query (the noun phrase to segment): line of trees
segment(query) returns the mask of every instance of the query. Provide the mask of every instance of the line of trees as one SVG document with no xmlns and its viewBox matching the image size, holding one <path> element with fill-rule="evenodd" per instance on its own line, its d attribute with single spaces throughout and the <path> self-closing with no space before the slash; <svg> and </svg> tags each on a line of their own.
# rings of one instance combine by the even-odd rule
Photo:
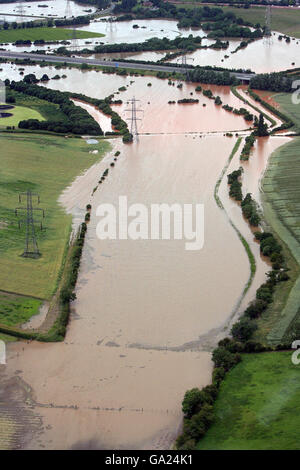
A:
<svg viewBox="0 0 300 470">
<path fill-rule="evenodd" d="M 36 84 L 38 81 L 33 73 L 25 76 L 23 81 L 18 82 L 6 80 L 5 84 L 13 91 L 16 91 L 48 101 L 59 105 L 60 110 L 67 118 L 63 121 L 40 121 L 36 119 L 31 119 L 20 121 L 18 128 L 34 130 L 43 130 L 61 133 L 71 133 L 80 135 L 84 134 L 93 135 L 103 135 L 103 131 L 99 125 L 87 111 L 76 105 L 71 101 L 69 93 L 49 89 Z"/>
</svg>

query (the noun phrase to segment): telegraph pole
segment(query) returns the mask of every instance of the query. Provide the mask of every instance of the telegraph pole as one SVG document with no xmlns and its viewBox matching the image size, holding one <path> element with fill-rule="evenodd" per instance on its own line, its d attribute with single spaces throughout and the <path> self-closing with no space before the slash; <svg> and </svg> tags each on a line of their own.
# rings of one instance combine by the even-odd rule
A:
<svg viewBox="0 0 300 470">
<path fill-rule="evenodd" d="M 21 206 L 16 208 L 15 211 L 16 216 L 18 216 L 18 211 L 25 211 L 26 215 L 25 219 L 18 220 L 19 229 L 22 222 L 26 224 L 26 232 L 25 247 L 22 256 L 26 258 L 40 258 L 41 254 L 38 247 L 35 231 L 35 221 L 33 217 L 34 211 L 42 211 L 44 219 L 45 214 L 44 209 L 38 208 L 33 207 L 32 200 L 33 196 L 37 198 L 38 205 L 40 202 L 40 198 L 38 194 L 33 193 L 29 190 L 25 193 L 19 193 L 19 203 L 23 202 L 22 201 L 22 196 L 26 195 L 26 207 Z M 42 222 L 40 222 L 40 229 L 43 230 Z"/>
<path fill-rule="evenodd" d="M 137 121 L 142 119 L 137 117 L 137 113 L 139 112 L 143 112 L 143 110 L 137 110 L 136 105 L 137 102 L 141 100 L 136 100 L 134 96 L 132 99 L 127 102 L 127 104 L 131 104 L 131 108 L 129 109 L 127 109 L 124 111 L 131 112 L 131 117 L 128 118 L 129 121 L 131 121 L 131 134 L 135 137 L 138 142 L 139 139 L 138 134 Z"/>
</svg>

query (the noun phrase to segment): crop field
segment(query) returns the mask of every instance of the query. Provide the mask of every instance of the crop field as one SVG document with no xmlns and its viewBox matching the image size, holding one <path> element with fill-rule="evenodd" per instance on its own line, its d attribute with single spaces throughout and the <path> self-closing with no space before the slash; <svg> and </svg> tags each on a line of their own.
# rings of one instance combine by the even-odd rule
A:
<svg viewBox="0 0 300 470">
<path fill-rule="evenodd" d="M 20 106 L 16 106 L 12 109 L 7 111 L 12 114 L 12 116 L 0 119 L 0 125 L 1 127 L 5 126 L 16 126 L 16 128 L 21 120 L 33 119 L 37 119 L 41 121 L 45 120 L 41 115 L 40 113 L 35 110 L 26 107 Z"/>
<path fill-rule="evenodd" d="M 0 134 L 1 152 L 0 195 L 0 257 L 1 261 L 0 284 L 3 291 L 45 299 L 49 299 L 56 287 L 71 227 L 71 216 L 66 214 L 58 202 L 58 198 L 61 193 L 77 176 L 97 161 L 110 147 L 108 142 L 102 141 L 94 145 L 87 145 L 85 140 L 34 134 L 5 134 Z M 23 223 L 19 229 L 14 209 L 20 205 L 18 198 L 19 193 L 29 190 L 38 193 L 41 198 L 40 207 L 45 208 L 44 230 L 40 230 L 39 223 L 41 216 L 36 212 L 37 225 L 36 229 L 39 248 L 42 254 L 41 258 L 37 259 L 24 258 L 20 256 L 23 252 L 25 239 L 25 227 Z M 0 296 L 0 311 L 5 314 L 5 310 L 10 308 L 8 299 Z M 94 149 L 100 150 L 97 156 L 87 153 Z M 37 305 L 33 302 L 27 308 L 36 309 Z M 23 199 L 21 204 L 23 207 L 27 200 Z M 28 302 L 25 297 L 24 303 Z"/>
<path fill-rule="evenodd" d="M 28 40 L 33 41 L 38 40 L 42 40 L 48 41 L 71 40 L 73 33 L 71 29 L 61 28 L 39 27 L 34 28 L 0 30 L 0 43 L 10 43 L 14 42 L 18 40 Z M 76 35 L 77 39 L 86 39 L 90 38 L 103 37 L 104 35 L 100 33 L 96 33 L 87 31 L 77 30 Z"/>
<path fill-rule="evenodd" d="M 220 388 L 219 395 L 214 405 L 214 422 L 202 440 L 199 441 L 197 448 L 201 450 L 283 450 L 300 449 L 299 437 L 300 429 L 300 367 L 291 363 L 291 351 L 276 352 L 255 354 L 243 354 L 241 363 L 228 373 Z"/>
</svg>

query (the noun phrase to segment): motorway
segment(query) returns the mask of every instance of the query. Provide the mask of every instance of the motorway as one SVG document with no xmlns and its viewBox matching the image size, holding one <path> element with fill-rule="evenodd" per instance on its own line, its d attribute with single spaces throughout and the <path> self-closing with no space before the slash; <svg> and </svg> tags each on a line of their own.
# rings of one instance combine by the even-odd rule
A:
<svg viewBox="0 0 300 470">
<path fill-rule="evenodd" d="M 178 71 L 178 66 L 176 67 L 161 65 L 145 64 L 129 62 L 121 62 L 105 60 L 83 58 L 79 57 L 71 57 L 54 55 L 50 54 L 44 55 L 32 53 L 25 53 L 5 51 L 0 51 L 0 57 L 10 59 L 29 59 L 37 61 L 43 61 L 57 63 L 82 64 L 85 63 L 91 65 L 96 65 L 104 67 L 112 67 L 117 68 L 117 67 L 129 69 L 158 71 L 169 72 Z M 230 75 L 234 76 L 238 79 L 249 83 L 249 80 L 256 75 L 253 73 L 246 73 L 230 72 Z M 189 69 L 181 68 L 180 71 L 185 71 Z"/>
</svg>

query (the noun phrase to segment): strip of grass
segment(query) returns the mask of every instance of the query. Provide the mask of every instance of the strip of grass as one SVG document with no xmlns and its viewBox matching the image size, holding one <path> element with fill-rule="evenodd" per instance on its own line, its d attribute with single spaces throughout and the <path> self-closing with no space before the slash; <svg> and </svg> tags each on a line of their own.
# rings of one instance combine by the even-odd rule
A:
<svg viewBox="0 0 300 470">
<path fill-rule="evenodd" d="M 0 43 L 12 43 L 18 40 L 28 40 L 32 41 L 39 40 L 52 41 L 67 40 L 71 40 L 73 33 L 71 29 L 61 28 L 39 27 L 35 28 L 31 28 L 2 30 L 0 32 Z M 86 31 L 76 30 L 76 35 L 77 39 L 83 39 L 101 37 L 105 36 L 101 33 L 97 33 Z"/>
<path fill-rule="evenodd" d="M 26 107 L 20 106 L 15 106 L 12 110 L 8 110 L 8 112 L 12 114 L 12 116 L 0 119 L 0 123 L 1 127 L 4 126 L 13 126 L 17 127 L 20 121 L 30 119 L 37 119 L 41 121 L 45 120 L 41 114 L 37 111 Z"/>
<path fill-rule="evenodd" d="M 214 406 L 215 421 L 204 437 L 198 444 L 197 448 L 201 450 L 277 450 L 284 449 L 288 450 L 299 449 L 300 415 L 300 367 L 292 364 L 291 359 L 291 352 L 287 351 L 255 354 L 243 354 L 241 363 L 228 373 L 221 385 L 219 394 Z"/>
<path fill-rule="evenodd" d="M 90 146 L 80 139 L 70 139 L 41 135 L 0 134 L 1 152 L 0 197 L 1 228 L 0 233 L 0 257 L 1 261 L 0 284 L 3 290 L 36 297 L 49 299 L 55 288 L 60 270 L 66 244 L 70 232 L 71 216 L 66 214 L 57 201 L 60 194 L 77 176 L 94 163 L 111 147 L 107 141 L 101 141 L 94 146 Z M 24 224 L 19 231 L 14 211 L 14 207 L 19 206 L 18 199 L 18 193 L 30 190 L 41 195 L 41 206 L 46 212 L 44 223 L 46 230 L 40 231 L 37 224 L 37 235 L 39 247 L 42 254 L 41 259 L 26 259 L 21 257 L 24 248 L 25 232 Z M 87 152 L 96 148 L 100 151 L 96 158 Z M 39 215 L 35 214 L 38 221 Z"/>
</svg>

